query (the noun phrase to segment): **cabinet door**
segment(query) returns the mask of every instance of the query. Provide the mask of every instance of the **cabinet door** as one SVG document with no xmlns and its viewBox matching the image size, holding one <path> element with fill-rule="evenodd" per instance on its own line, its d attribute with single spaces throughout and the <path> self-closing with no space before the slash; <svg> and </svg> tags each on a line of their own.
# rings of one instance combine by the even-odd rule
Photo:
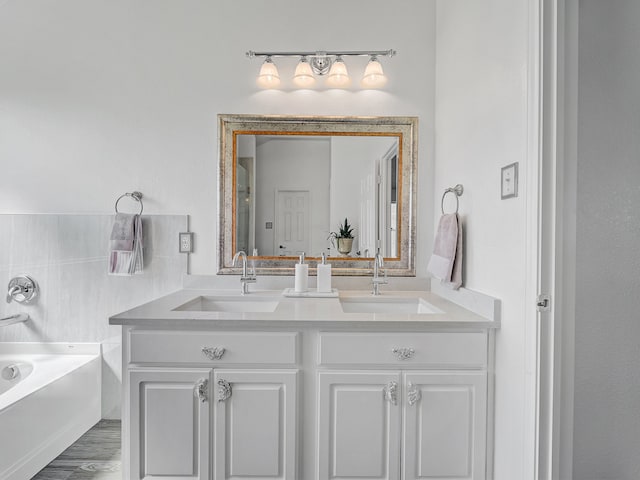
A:
<svg viewBox="0 0 640 480">
<path fill-rule="evenodd" d="M 244 370 L 216 369 L 214 376 L 215 397 L 214 442 L 215 453 L 214 460 L 214 480 L 232 479 L 237 480 L 248 479 L 252 480 L 267 479 L 296 479 L 297 457 L 296 435 L 297 431 L 297 370 Z"/>
<path fill-rule="evenodd" d="M 209 478 L 208 458 L 210 428 L 209 385 L 211 369 L 141 369 L 129 371 L 129 394 L 130 398 L 129 421 L 131 457 L 129 479 L 134 480 L 143 479 L 204 480 Z"/>
<path fill-rule="evenodd" d="M 404 442 L 405 448 L 403 462 L 404 480 L 423 479 L 436 479 L 459 480 L 464 479 L 483 480 L 485 476 L 486 452 L 486 410 L 487 378 L 484 372 L 469 372 L 427 373 L 404 373 L 405 399 Z"/>
<path fill-rule="evenodd" d="M 400 474 L 399 462 L 400 456 L 400 420 L 401 416 L 400 395 L 400 372 L 347 372 L 323 371 L 318 374 L 319 383 L 318 466 L 318 480 L 358 478 L 362 480 L 371 479 L 399 480 Z"/>
</svg>

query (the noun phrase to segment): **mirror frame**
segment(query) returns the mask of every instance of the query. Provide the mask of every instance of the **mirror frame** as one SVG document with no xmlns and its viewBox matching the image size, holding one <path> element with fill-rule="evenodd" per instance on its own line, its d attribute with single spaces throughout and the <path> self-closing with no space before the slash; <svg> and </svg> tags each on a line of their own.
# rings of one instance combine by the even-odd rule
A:
<svg viewBox="0 0 640 480">
<path fill-rule="evenodd" d="M 377 116 L 293 116 L 271 115 L 218 114 L 219 156 L 218 183 L 219 187 L 218 210 L 219 225 L 218 274 L 240 274 L 241 268 L 232 267 L 235 243 L 236 196 L 235 192 L 237 135 L 287 135 L 398 136 L 399 174 L 399 239 L 400 257 L 385 258 L 385 269 L 389 276 L 415 276 L 416 222 L 417 145 L 418 117 Z M 332 266 L 332 274 L 346 276 L 371 275 L 373 258 L 349 257 L 332 257 L 328 258 Z M 258 275 L 292 275 L 298 257 L 262 256 L 249 257 L 250 261 L 255 259 Z M 315 264 L 320 258 L 309 256 L 311 273 L 315 274 Z"/>
</svg>

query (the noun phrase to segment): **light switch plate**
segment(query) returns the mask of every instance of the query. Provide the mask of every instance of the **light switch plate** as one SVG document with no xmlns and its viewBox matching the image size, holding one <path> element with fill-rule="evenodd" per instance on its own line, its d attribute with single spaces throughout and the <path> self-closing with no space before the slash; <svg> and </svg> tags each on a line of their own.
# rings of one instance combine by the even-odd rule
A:
<svg viewBox="0 0 640 480">
<path fill-rule="evenodd" d="M 517 162 L 506 166 L 501 169 L 501 198 L 504 199 L 515 197 L 517 197 L 518 193 L 518 164 Z"/>
<path fill-rule="evenodd" d="M 193 253 L 193 232 L 179 232 L 179 253 Z"/>
</svg>

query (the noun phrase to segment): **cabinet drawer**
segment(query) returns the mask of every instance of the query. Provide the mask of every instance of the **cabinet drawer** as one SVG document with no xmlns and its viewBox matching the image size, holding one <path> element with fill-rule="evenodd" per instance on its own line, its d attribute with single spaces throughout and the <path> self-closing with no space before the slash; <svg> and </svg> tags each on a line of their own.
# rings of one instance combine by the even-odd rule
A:
<svg viewBox="0 0 640 480">
<path fill-rule="evenodd" d="M 475 332 L 384 333 L 353 333 L 321 332 L 319 342 L 319 365 L 359 365 L 430 366 L 436 368 L 445 368 L 484 367 L 487 363 L 487 333 Z"/>
<path fill-rule="evenodd" d="M 297 332 L 217 332 L 187 331 L 154 331 L 134 330 L 129 333 L 129 350 L 128 355 L 130 363 L 213 364 L 217 365 L 238 364 L 297 364 L 298 350 Z"/>
</svg>

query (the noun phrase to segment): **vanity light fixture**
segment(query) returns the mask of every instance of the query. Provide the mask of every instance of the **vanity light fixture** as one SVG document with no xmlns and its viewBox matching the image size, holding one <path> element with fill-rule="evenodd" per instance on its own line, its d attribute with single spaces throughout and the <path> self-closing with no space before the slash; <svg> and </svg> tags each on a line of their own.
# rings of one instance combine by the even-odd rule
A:
<svg viewBox="0 0 640 480">
<path fill-rule="evenodd" d="M 293 79 L 295 85 L 301 88 L 311 88 L 316 82 L 311 65 L 310 65 L 306 56 L 303 56 L 296 67 Z"/>
<path fill-rule="evenodd" d="M 276 88 L 280 85 L 280 79 L 278 71 L 276 66 L 271 59 L 271 56 L 267 56 L 264 61 L 262 65 L 258 76 L 257 81 L 258 86 L 265 89 Z"/>
<path fill-rule="evenodd" d="M 347 68 L 341 56 L 337 56 L 331 67 L 328 75 L 326 81 L 327 86 L 334 88 L 346 88 L 351 84 L 351 80 L 349 76 Z"/>
<path fill-rule="evenodd" d="M 280 78 L 276 66 L 273 62 L 272 57 L 295 57 L 299 59 L 293 78 L 294 85 L 299 88 L 312 88 L 316 82 L 316 77 L 326 76 L 325 85 L 330 88 L 347 88 L 352 83 L 343 57 L 352 56 L 365 56 L 370 57 L 360 84 L 362 88 L 369 89 L 381 88 L 388 82 L 378 57 L 392 57 L 397 53 L 394 49 L 382 51 L 342 51 L 290 52 L 259 52 L 249 51 L 245 54 L 250 58 L 259 57 L 266 57 L 258 75 L 257 84 L 262 88 L 277 88 L 280 84 Z"/>
<path fill-rule="evenodd" d="M 384 73 L 382 66 L 378 59 L 376 55 L 372 55 L 365 69 L 363 77 L 361 81 L 361 85 L 365 88 L 380 88 L 384 86 L 387 82 L 387 78 Z"/>
</svg>

